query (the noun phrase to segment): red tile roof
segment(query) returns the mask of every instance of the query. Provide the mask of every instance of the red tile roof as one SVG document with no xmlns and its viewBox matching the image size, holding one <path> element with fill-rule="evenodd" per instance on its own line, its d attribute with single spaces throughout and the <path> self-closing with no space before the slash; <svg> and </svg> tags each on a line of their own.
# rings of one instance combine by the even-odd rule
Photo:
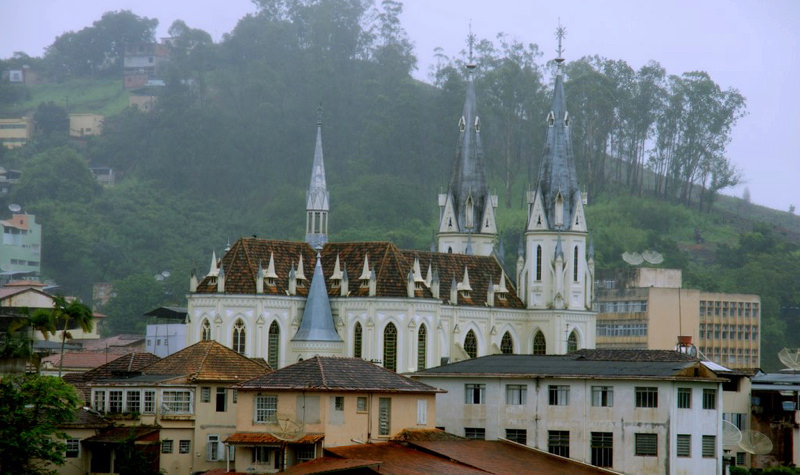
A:
<svg viewBox="0 0 800 475">
<path fill-rule="evenodd" d="M 325 438 L 323 434 L 317 434 L 315 433 L 305 434 L 295 439 L 282 439 L 270 433 L 258 432 L 260 433 L 248 432 L 237 432 L 228 437 L 224 442 L 230 444 L 271 445 L 281 444 L 286 442 L 294 444 L 314 444 Z"/>
<path fill-rule="evenodd" d="M 63 379 L 74 386 L 87 403 L 90 399 L 90 388 L 86 385 L 97 381 L 136 373 L 142 368 L 159 360 L 159 357 L 150 353 L 131 353 L 124 355 L 109 355 L 110 361 L 91 370 L 81 373 L 66 374 Z"/>
<path fill-rule="evenodd" d="M 306 462 L 293 466 L 282 472 L 282 473 L 290 475 L 320 474 L 327 473 L 343 472 L 348 473 L 356 469 L 372 469 L 380 473 L 379 467 L 381 462 L 373 460 L 350 459 L 346 459 L 334 457 L 323 457 Z M 357 473 L 364 473 L 360 471 Z"/>
<path fill-rule="evenodd" d="M 87 370 L 96 368 L 120 356 L 116 354 L 106 354 L 98 352 L 91 352 L 84 351 L 80 352 L 64 352 L 63 359 L 62 367 L 73 369 L 83 369 Z M 57 368 L 62 359 L 60 354 L 54 354 L 42 358 L 41 362 L 44 367 L 53 367 Z"/>
<path fill-rule="evenodd" d="M 486 471 L 471 467 L 451 460 L 410 447 L 391 442 L 325 448 L 326 452 L 342 458 L 364 460 L 373 460 L 381 462 L 380 473 L 394 475 L 413 475 L 424 474 L 453 475 L 486 474 Z"/>
<path fill-rule="evenodd" d="M 270 370 L 256 361 L 239 354 L 231 349 L 215 341 L 201 341 L 150 365 L 142 369 L 141 374 L 146 375 L 178 375 L 186 377 L 187 382 L 237 382 L 250 380 Z"/>
</svg>

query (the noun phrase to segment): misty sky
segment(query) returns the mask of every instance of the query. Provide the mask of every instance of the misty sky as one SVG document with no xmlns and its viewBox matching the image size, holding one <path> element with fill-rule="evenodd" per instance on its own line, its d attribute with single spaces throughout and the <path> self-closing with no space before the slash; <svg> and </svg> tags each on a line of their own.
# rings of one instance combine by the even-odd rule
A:
<svg viewBox="0 0 800 475">
<path fill-rule="evenodd" d="M 673 0 L 657 2 L 634 0 L 575 1 L 571 0 L 406 0 L 402 22 L 414 44 L 419 63 L 417 78 L 427 79 L 436 46 L 448 56 L 456 56 L 463 49 L 470 22 L 478 38 L 494 38 L 500 31 L 526 43 L 537 43 L 547 59 L 555 55 L 554 31 L 559 21 L 567 28 L 564 56 L 570 61 L 589 54 L 624 60 L 636 70 L 650 60 L 658 60 L 670 75 L 699 70 L 706 71 L 723 89 L 736 88 L 746 97 L 748 114 L 736 126 L 727 153 L 746 178 L 746 184 L 725 192 L 741 196 L 745 186 L 749 188 L 752 202 L 786 211 L 791 203 L 800 207 L 800 43 L 800 0 Z M 126 9 L 159 20 L 159 36 L 166 36 L 167 27 L 176 19 L 182 19 L 191 27 L 207 30 L 216 41 L 232 30 L 239 18 L 256 10 L 250 0 L 229 0 L 214 2 L 192 0 L 0 0 L 0 58 L 8 58 L 17 50 L 39 57 L 59 33 L 89 26 L 106 11 Z"/>
</svg>

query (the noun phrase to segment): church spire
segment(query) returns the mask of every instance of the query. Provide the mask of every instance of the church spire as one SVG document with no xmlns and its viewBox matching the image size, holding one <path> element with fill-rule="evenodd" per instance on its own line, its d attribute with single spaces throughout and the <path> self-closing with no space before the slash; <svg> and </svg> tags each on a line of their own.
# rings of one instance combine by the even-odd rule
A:
<svg viewBox="0 0 800 475">
<path fill-rule="evenodd" d="M 324 341 L 337 342 L 341 340 L 335 328 L 328 295 L 321 266 L 321 256 L 317 254 L 315 267 L 300 326 L 292 341 Z"/>
<path fill-rule="evenodd" d="M 307 205 L 306 242 L 316 249 L 320 249 L 328 242 L 328 228 L 329 194 L 327 189 L 322 146 L 322 108 L 321 105 L 318 109 L 316 142 L 310 182 L 307 194 Z"/>
</svg>

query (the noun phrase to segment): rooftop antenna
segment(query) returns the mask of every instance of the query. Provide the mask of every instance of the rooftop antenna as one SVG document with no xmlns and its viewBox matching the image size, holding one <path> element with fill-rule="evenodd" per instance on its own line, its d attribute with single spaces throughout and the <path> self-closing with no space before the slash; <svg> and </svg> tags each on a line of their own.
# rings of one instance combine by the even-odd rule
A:
<svg viewBox="0 0 800 475">
<path fill-rule="evenodd" d="M 475 69 L 476 65 L 474 61 L 473 54 L 473 50 L 476 36 L 472 31 L 471 20 L 469 24 L 468 45 L 469 49 L 468 64 L 466 65 L 467 69 L 471 71 L 471 70 Z"/>
<path fill-rule="evenodd" d="M 565 27 L 561 25 L 560 20 L 560 16 L 559 18 L 558 27 L 557 27 L 555 35 L 558 41 L 558 46 L 556 51 L 558 56 L 555 60 L 560 66 L 564 61 L 563 54 L 564 50 L 562 45 L 562 41 L 566 36 L 566 32 L 567 32 Z"/>
<path fill-rule="evenodd" d="M 789 369 L 795 372 L 800 371 L 800 348 L 783 348 L 778 354 L 778 359 Z"/>
<path fill-rule="evenodd" d="M 723 419 L 722 424 L 722 434 L 723 446 L 738 446 L 742 439 L 742 432 L 736 425 L 729 421 Z"/>
<path fill-rule="evenodd" d="M 762 455 L 769 454 L 773 448 L 773 444 L 769 437 L 762 432 L 751 430 L 742 431 L 742 438 L 738 444 L 740 448 L 746 452 L 756 455 Z"/>
</svg>

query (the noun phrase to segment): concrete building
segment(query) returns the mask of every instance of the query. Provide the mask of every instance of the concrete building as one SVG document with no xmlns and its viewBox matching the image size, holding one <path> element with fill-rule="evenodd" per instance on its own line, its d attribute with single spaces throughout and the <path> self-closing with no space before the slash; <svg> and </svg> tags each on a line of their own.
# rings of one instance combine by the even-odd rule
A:
<svg viewBox="0 0 800 475">
<path fill-rule="evenodd" d="M 148 43 L 138 43 L 126 45 L 124 54 L 123 63 L 124 87 L 127 89 L 136 89 L 146 86 L 148 81 L 160 77 L 163 72 L 164 67 L 169 60 L 170 53 L 168 44 Z"/>
<path fill-rule="evenodd" d="M 0 221 L 3 233 L 0 248 L 0 279 L 7 282 L 17 277 L 26 276 L 30 278 L 37 278 L 41 271 L 41 250 L 42 234 L 41 225 L 37 223 L 34 215 L 14 213 L 11 218 Z"/>
<path fill-rule="evenodd" d="M 70 137 L 75 137 L 96 136 L 102 134 L 104 116 L 99 114 L 83 113 L 76 113 L 72 114 L 69 114 L 69 133 Z"/>
<path fill-rule="evenodd" d="M 692 341 L 705 357 L 729 368 L 757 368 L 760 364 L 760 299 L 759 295 L 714 293 L 682 288 L 682 272 L 678 269 L 661 269 L 640 267 L 632 269 L 629 273 L 600 280 L 596 283 L 597 295 L 595 306 L 597 313 L 597 348 L 642 349 L 675 349 L 679 335 L 691 336 Z"/>
<path fill-rule="evenodd" d="M 0 118 L 0 145 L 9 148 L 14 148 L 22 146 L 32 137 L 33 129 L 32 121 L 26 117 L 21 118 Z"/>
<path fill-rule="evenodd" d="M 493 440 L 503 438 L 576 460 L 626 473 L 647 474 L 722 474 L 722 379 L 695 358 L 672 351 L 581 350 L 569 355 L 494 355 L 428 369 L 414 374 L 412 378 L 446 390 L 437 396 L 437 426 L 447 431 L 470 438 Z"/>
<path fill-rule="evenodd" d="M 146 330 L 146 351 L 162 358 L 168 356 L 181 350 L 186 347 L 186 323 L 187 312 L 185 307 L 160 307 L 145 314 L 147 319 Z"/>
<path fill-rule="evenodd" d="M 749 435 L 748 440 L 764 447 L 771 445 L 771 450 L 756 450 L 752 457 L 754 467 L 763 468 L 776 464 L 794 466 L 800 465 L 800 373 L 796 370 L 777 373 L 759 373 L 752 378 L 752 391 L 753 409 L 750 428 L 761 435 Z M 769 440 L 768 445 L 763 439 Z"/>
</svg>

